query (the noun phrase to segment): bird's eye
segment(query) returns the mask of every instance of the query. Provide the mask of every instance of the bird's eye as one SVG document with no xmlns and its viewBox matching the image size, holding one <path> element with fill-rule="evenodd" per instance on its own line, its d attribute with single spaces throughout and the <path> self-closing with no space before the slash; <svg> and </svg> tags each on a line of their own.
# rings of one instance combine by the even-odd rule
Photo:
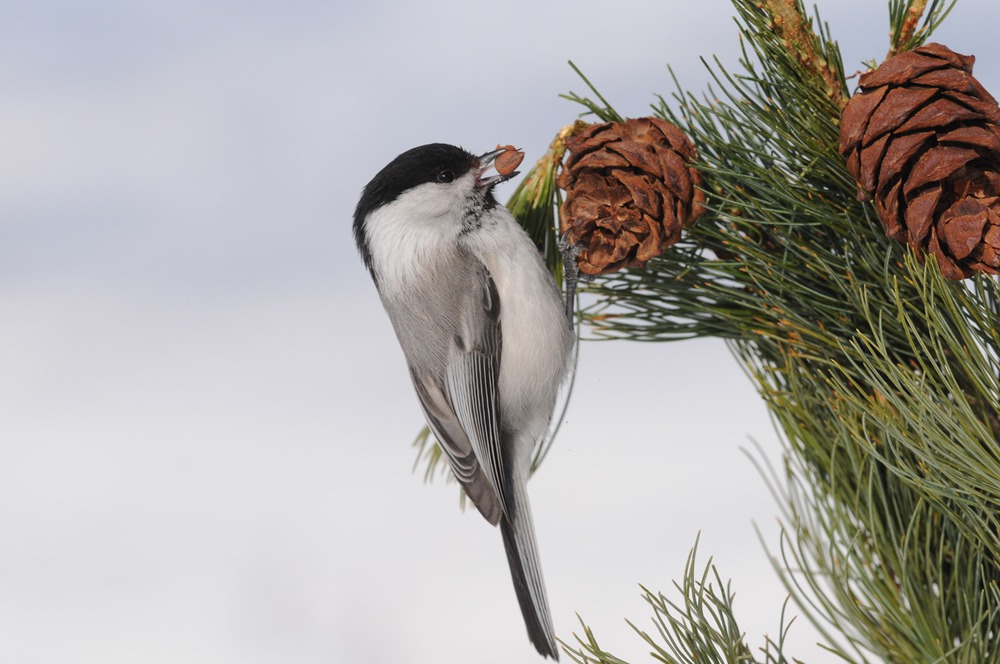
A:
<svg viewBox="0 0 1000 664">
<path fill-rule="evenodd" d="M 449 183 L 453 181 L 455 177 L 453 172 L 449 170 L 443 170 L 437 174 L 437 182 L 442 183 Z"/>
</svg>

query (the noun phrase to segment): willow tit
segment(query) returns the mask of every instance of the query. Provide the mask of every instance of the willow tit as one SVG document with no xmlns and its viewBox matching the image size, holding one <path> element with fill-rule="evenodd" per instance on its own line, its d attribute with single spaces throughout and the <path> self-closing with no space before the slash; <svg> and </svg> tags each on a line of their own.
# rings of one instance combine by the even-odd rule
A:
<svg viewBox="0 0 1000 664">
<path fill-rule="evenodd" d="M 526 491 L 533 450 L 547 432 L 560 385 L 567 374 L 574 339 L 557 286 L 546 269 L 536 246 L 492 191 L 494 186 L 517 174 L 485 176 L 501 149 L 477 157 L 455 145 L 431 144 L 405 151 L 379 172 L 365 188 L 355 211 L 353 231 L 360 254 L 374 281 L 404 353 L 423 412 L 464 491 L 487 521 L 500 527 L 517 596 L 531 642 L 542 655 L 558 659 Z"/>
</svg>

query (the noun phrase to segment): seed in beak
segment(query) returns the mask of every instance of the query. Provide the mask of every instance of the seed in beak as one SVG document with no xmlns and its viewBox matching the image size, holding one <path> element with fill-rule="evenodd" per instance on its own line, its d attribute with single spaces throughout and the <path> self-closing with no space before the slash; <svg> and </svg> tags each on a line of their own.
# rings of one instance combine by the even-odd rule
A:
<svg viewBox="0 0 1000 664">
<path fill-rule="evenodd" d="M 517 149 L 511 145 L 502 146 L 498 145 L 496 148 L 506 150 L 496 158 L 493 165 L 498 174 L 502 176 L 511 176 L 524 159 L 524 153 Z"/>
</svg>

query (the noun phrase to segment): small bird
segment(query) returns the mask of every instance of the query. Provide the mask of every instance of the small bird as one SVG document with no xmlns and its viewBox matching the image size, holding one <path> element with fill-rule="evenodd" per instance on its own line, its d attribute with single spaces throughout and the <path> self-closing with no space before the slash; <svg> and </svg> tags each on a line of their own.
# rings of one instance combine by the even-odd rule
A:
<svg viewBox="0 0 1000 664">
<path fill-rule="evenodd" d="M 403 351 L 423 412 L 463 489 L 486 520 L 500 527 L 515 589 L 531 642 L 541 655 L 559 659 L 540 565 L 526 489 L 533 451 L 547 432 L 560 385 L 567 375 L 574 337 L 557 287 L 532 240 L 493 194 L 493 187 L 518 173 L 485 175 L 503 149 L 476 156 L 457 146 L 430 144 L 407 150 L 388 164 L 365 187 L 354 214 L 353 232 L 361 257 L 370 272 Z"/>
</svg>

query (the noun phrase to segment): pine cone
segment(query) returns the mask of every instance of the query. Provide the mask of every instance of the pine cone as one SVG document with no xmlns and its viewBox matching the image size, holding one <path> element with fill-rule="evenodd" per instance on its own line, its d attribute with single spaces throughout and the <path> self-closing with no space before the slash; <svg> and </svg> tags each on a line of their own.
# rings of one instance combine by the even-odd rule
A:
<svg viewBox="0 0 1000 664">
<path fill-rule="evenodd" d="M 582 248 L 577 260 L 581 272 L 592 275 L 610 273 L 625 267 L 641 267 L 680 239 L 681 228 L 689 225 L 701 214 L 704 195 L 697 187 L 701 184 L 700 173 L 686 164 L 696 159 L 694 144 L 674 125 L 658 118 L 639 118 L 620 123 L 591 124 L 568 139 L 565 143 L 569 153 L 557 184 L 568 193 L 560 211 L 561 229 L 568 244 Z"/>
<path fill-rule="evenodd" d="M 848 102 L 841 116 L 840 151 L 860 188 L 871 196 L 889 238 L 908 243 L 919 256 L 934 253 L 945 277 L 962 280 L 977 270 L 1000 274 L 1000 111 L 995 100 L 971 74 L 975 57 L 960 55 L 939 44 L 929 44 L 887 59 L 880 67 L 861 76 L 859 92 Z"/>
</svg>

